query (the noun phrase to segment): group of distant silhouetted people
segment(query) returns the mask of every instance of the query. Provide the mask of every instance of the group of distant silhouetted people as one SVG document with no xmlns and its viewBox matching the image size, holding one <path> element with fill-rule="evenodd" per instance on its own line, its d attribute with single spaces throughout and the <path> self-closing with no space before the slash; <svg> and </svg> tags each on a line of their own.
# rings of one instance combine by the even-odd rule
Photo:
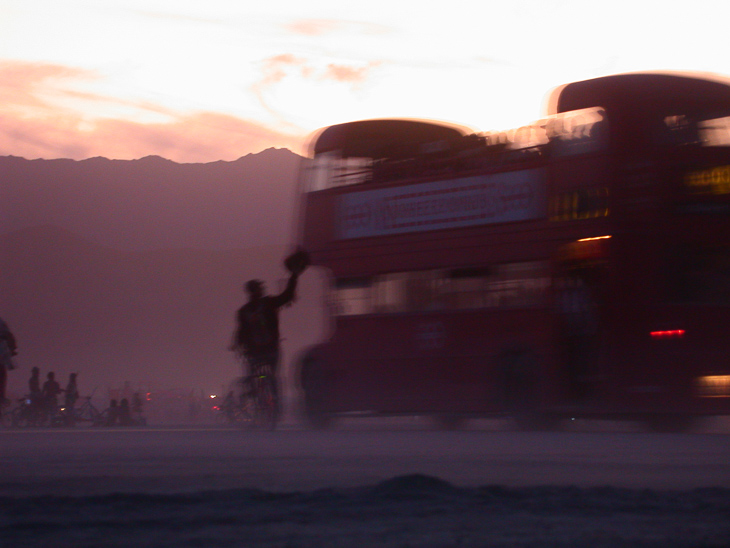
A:
<svg viewBox="0 0 730 548">
<path fill-rule="evenodd" d="M 135 393 L 132 399 L 131 406 L 128 398 L 122 398 L 118 403 L 117 399 L 111 399 L 109 407 L 104 411 L 101 425 L 106 426 L 140 426 L 146 424 L 143 414 L 143 401 L 139 394 Z"/>
<path fill-rule="evenodd" d="M 29 383 L 29 402 L 31 415 L 36 418 L 38 423 L 46 422 L 72 425 L 76 422 L 75 405 L 79 398 L 76 373 L 71 373 L 65 389 L 61 389 L 59 384 L 55 379 L 55 372 L 48 372 L 46 381 L 40 386 L 40 372 L 38 367 L 33 367 Z M 134 393 L 131 406 L 128 398 L 122 398 L 120 402 L 115 399 L 111 400 L 109 406 L 98 419 L 88 418 L 93 421 L 95 426 L 125 426 L 144 425 L 146 422 L 143 416 L 143 401 L 139 394 Z M 59 396 L 62 392 L 64 396 L 63 406 L 59 405 Z"/>
<path fill-rule="evenodd" d="M 72 419 L 74 407 L 79 397 L 76 373 L 71 373 L 65 389 L 61 388 L 53 372 L 49 372 L 42 386 L 40 380 L 40 371 L 38 367 L 32 367 L 31 376 L 29 380 L 28 411 L 32 423 L 41 423 L 47 420 L 51 421 L 60 414 L 62 408 L 66 419 Z M 59 403 L 60 394 L 64 394 L 63 407 Z"/>
<path fill-rule="evenodd" d="M 53 371 L 47 373 L 46 380 L 41 384 L 40 368 L 33 366 L 28 384 L 28 394 L 24 401 L 26 423 L 35 426 L 46 424 L 55 425 L 73 425 L 76 421 L 75 406 L 80 397 L 77 382 L 78 373 L 70 373 L 65 389 L 61 387 Z M 143 414 L 143 402 L 139 393 L 134 393 L 131 405 L 128 398 L 122 398 L 120 402 L 112 398 L 109 406 L 94 423 L 97 426 L 130 426 L 147 424 Z M 6 402 L 5 396 L 7 371 L 14 369 L 11 357 L 17 354 L 17 344 L 5 322 L 0 319 L 0 414 Z M 63 403 L 58 399 L 63 393 Z"/>
</svg>

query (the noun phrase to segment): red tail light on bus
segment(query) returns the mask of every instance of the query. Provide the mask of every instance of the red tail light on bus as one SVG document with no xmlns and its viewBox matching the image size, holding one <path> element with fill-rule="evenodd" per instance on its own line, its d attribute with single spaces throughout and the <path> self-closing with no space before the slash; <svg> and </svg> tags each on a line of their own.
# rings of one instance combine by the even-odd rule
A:
<svg viewBox="0 0 730 548">
<path fill-rule="evenodd" d="M 679 329 L 674 330 L 670 330 L 652 331 L 650 334 L 653 339 L 674 339 L 683 338 L 685 334 L 685 330 Z"/>
</svg>

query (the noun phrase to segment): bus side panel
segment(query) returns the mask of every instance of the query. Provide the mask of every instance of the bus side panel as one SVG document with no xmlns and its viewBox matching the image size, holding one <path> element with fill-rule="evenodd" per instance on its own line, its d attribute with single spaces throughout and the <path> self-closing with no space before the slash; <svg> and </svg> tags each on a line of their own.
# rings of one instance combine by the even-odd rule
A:
<svg viewBox="0 0 730 548">
<path fill-rule="evenodd" d="M 504 357 L 518 351 L 531 357 L 533 370 L 525 372 L 535 389 L 539 388 L 541 403 L 552 403 L 558 398 L 560 383 L 554 374 L 555 366 L 550 319 L 546 313 L 534 310 L 514 310 L 498 313 L 479 311 L 433 315 L 421 314 L 340 318 L 335 336 L 322 348 L 322 358 L 328 373 L 327 410 L 331 412 L 431 413 L 487 413 L 504 411 L 508 399 L 505 393 L 511 362 Z"/>
</svg>

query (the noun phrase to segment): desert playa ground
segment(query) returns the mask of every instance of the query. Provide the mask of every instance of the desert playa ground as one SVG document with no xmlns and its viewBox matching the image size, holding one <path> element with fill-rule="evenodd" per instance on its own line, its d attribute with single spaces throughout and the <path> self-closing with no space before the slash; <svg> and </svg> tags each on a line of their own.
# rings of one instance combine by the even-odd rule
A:
<svg viewBox="0 0 730 548">
<path fill-rule="evenodd" d="M 416 417 L 390 420 L 346 420 L 330 431 L 308 431 L 291 424 L 270 433 L 211 426 L 116 429 L 0 430 L 0 534 L 6 546 L 526 546 L 722 546 L 730 543 L 730 446 L 726 421 L 716 421 L 690 434 L 650 434 L 630 425 L 574 424 L 562 432 L 521 433 L 498 421 L 477 421 L 460 431 L 433 431 Z"/>
</svg>

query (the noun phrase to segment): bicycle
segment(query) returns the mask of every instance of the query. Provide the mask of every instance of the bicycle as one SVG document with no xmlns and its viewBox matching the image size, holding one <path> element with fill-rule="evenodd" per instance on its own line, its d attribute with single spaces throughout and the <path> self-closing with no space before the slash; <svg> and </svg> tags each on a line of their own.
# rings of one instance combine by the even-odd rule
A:
<svg viewBox="0 0 730 548">
<path fill-rule="evenodd" d="M 103 423 L 102 413 L 91 403 L 91 396 L 82 398 L 85 400 L 79 407 L 75 407 L 65 411 L 68 413 L 67 420 L 68 424 L 73 425 L 79 422 L 88 422 L 93 426 L 97 426 Z"/>
<path fill-rule="evenodd" d="M 270 365 L 264 364 L 257 367 L 251 376 L 252 392 L 251 396 L 253 403 L 253 426 L 264 429 L 273 430 L 275 427 L 279 417 L 279 410 L 278 393 L 276 385 L 276 379 Z"/>
<path fill-rule="evenodd" d="M 230 424 L 242 423 L 247 421 L 248 417 L 244 412 L 243 395 L 236 398 L 232 394 L 228 397 L 226 397 L 222 403 L 213 407 L 215 413 L 215 417 L 217 421 Z M 242 382 L 241 378 L 238 382 Z"/>
<path fill-rule="evenodd" d="M 237 403 L 224 405 L 220 409 L 226 420 L 230 423 L 239 424 L 244 427 L 254 429 L 273 430 L 278 420 L 279 412 L 278 392 L 276 388 L 276 379 L 270 365 L 250 363 L 251 374 L 246 377 L 241 378 L 241 393 Z"/>
<path fill-rule="evenodd" d="M 8 411 L 8 423 L 14 428 L 22 428 L 39 426 L 43 426 L 47 420 L 47 415 L 38 402 L 33 402 L 29 395 L 17 400 L 17 405 Z"/>
<path fill-rule="evenodd" d="M 240 424 L 245 427 L 252 428 L 274 430 L 279 418 L 279 404 L 277 384 L 274 365 L 278 359 L 278 354 L 260 356 L 248 354 L 239 348 L 237 354 L 250 374 L 239 379 L 240 389 L 238 399 L 231 392 L 217 409 L 219 420 L 223 420 L 231 424 Z"/>
</svg>

